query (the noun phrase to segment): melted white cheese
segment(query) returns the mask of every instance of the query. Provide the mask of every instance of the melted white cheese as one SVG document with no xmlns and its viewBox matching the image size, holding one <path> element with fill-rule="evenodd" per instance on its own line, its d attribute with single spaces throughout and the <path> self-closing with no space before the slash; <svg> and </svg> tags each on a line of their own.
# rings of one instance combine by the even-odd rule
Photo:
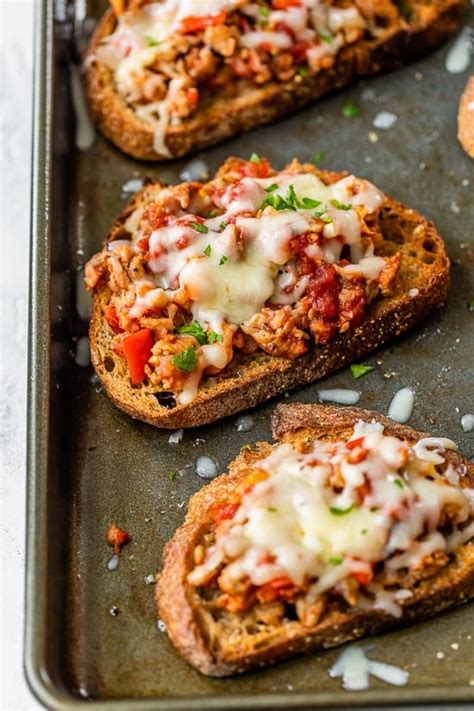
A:
<svg viewBox="0 0 474 711">
<path fill-rule="evenodd" d="M 449 551 L 472 535 L 472 525 L 461 529 L 455 534 L 458 525 L 466 523 L 472 514 L 469 493 L 437 475 L 430 458 L 422 459 L 423 448 L 410 447 L 402 440 L 384 435 L 380 424 L 360 422 L 355 426 L 353 440 L 363 439 L 364 458 L 351 460 L 355 447 L 342 442 L 332 443 L 316 442 L 307 454 L 299 452 L 289 444 L 280 444 L 264 459 L 257 462 L 258 469 L 267 473 L 267 478 L 259 482 L 244 496 L 231 524 L 216 539 L 215 550 L 234 558 L 226 567 L 226 576 L 233 580 L 246 579 L 259 586 L 286 575 L 297 585 L 313 580 L 308 596 L 314 598 L 350 575 L 370 575 L 374 564 L 383 560 L 388 571 L 410 567 L 436 551 Z M 407 596 L 406 591 L 397 596 L 371 585 L 376 599 L 371 605 L 379 606 L 397 617 L 401 612 L 399 601 Z M 446 539 L 438 529 L 445 508 L 453 512 L 453 533 Z M 188 576 L 191 583 L 198 584 L 202 571 L 200 565 Z M 337 473 L 338 479 L 337 490 L 331 480 Z M 452 443 L 446 439 L 444 445 L 451 447 Z"/>
<path fill-rule="evenodd" d="M 256 3 L 244 3 L 240 0 L 162 0 L 162 2 L 152 2 L 132 11 L 124 12 L 118 17 L 117 26 L 114 32 L 103 40 L 96 52 L 96 58 L 112 70 L 118 91 L 134 108 L 138 115 L 149 123 L 156 124 L 155 149 L 160 155 L 168 156 L 164 140 L 170 121 L 168 95 L 163 101 L 150 104 L 141 104 L 145 78 L 144 69 L 153 63 L 173 43 L 174 37 L 183 32 L 183 21 L 190 18 L 219 16 L 223 12 L 230 13 L 237 8 L 250 17 L 261 19 L 261 7 Z M 308 50 L 308 61 L 317 71 L 320 60 L 326 56 L 335 55 L 344 44 L 342 30 L 363 29 L 366 23 L 355 8 L 340 9 L 329 6 L 321 0 L 305 0 L 301 7 L 292 7 L 275 11 L 270 8 L 266 20 L 266 28 L 241 32 L 239 42 L 242 47 L 256 49 L 262 46 L 289 50 L 294 43 L 314 43 L 313 47 Z M 173 79 L 169 85 L 169 93 L 173 92 Z"/>
<path fill-rule="evenodd" d="M 268 194 L 264 188 L 278 184 L 271 194 L 285 197 L 292 186 L 298 199 L 310 198 L 319 202 L 318 210 L 328 207 L 328 214 L 334 214 L 333 232 L 316 245 L 317 254 L 312 255 L 333 263 L 345 242 L 349 244 L 354 255 L 365 255 L 360 238 L 360 219 L 356 210 L 340 210 L 330 204 L 342 191 L 338 182 L 328 187 L 312 174 L 287 175 L 281 174 L 267 179 L 245 178 L 236 184 L 231 185 L 220 198 L 220 203 L 226 211 L 223 215 L 204 221 L 201 233 L 194 228 L 190 220 L 171 223 L 154 231 L 149 240 L 149 267 L 159 278 L 164 289 L 184 288 L 193 303 L 193 315 L 202 323 L 213 323 L 213 329 L 220 333 L 223 321 L 236 325 L 248 320 L 262 309 L 269 298 L 274 303 L 295 303 L 304 294 L 308 281 L 304 277 L 297 282 L 294 273 L 278 275 L 278 267 L 287 265 L 290 258 L 290 242 L 292 238 L 307 232 L 312 222 L 315 208 L 277 211 L 270 206 L 257 216 L 246 216 L 248 212 L 256 214 Z M 376 279 L 384 264 L 382 257 L 362 256 L 359 264 L 351 265 L 355 272 L 362 273 L 369 279 Z M 357 181 L 357 186 L 368 202 L 366 208 L 369 212 L 379 204 L 381 197 L 375 187 L 365 181 Z M 291 284 L 292 278 L 294 289 L 286 292 L 282 291 Z"/>
</svg>

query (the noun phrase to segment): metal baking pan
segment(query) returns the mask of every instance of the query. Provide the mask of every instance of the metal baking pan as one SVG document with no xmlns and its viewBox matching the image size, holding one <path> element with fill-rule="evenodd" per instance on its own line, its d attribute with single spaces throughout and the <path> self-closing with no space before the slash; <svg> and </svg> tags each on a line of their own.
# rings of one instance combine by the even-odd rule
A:
<svg viewBox="0 0 474 711">
<path fill-rule="evenodd" d="M 87 335 L 87 304 L 81 284 L 81 266 L 97 249 L 125 198 L 122 187 L 131 178 L 149 176 L 177 182 L 186 160 L 160 166 L 138 163 L 124 156 L 98 135 L 90 151 L 75 150 L 69 67 L 105 3 L 42 1 L 37 16 L 36 83 L 30 333 L 28 471 L 29 475 L 26 655 L 26 673 L 33 691 L 48 708 L 69 708 L 87 702 L 89 706 L 170 709 L 316 708 L 474 702 L 474 639 L 472 603 L 427 622 L 369 640 L 374 658 L 408 668 L 411 683 L 401 690 L 375 681 L 368 691 L 348 694 L 327 673 L 339 650 L 303 657 L 271 668 L 227 680 L 208 679 L 183 662 L 158 626 L 153 587 L 144 580 L 159 568 L 162 546 L 183 519 L 188 498 L 203 484 L 192 466 L 199 454 L 213 455 L 222 471 L 244 443 L 269 437 L 269 417 L 274 401 L 257 409 L 254 429 L 248 434 L 236 432 L 235 418 L 187 432 L 179 445 L 169 445 L 167 433 L 134 421 L 118 411 L 101 391 L 90 367 L 79 367 L 74 357 L 79 339 Z M 453 262 L 452 287 L 446 307 L 417 330 L 366 359 L 377 368 L 363 380 L 354 381 L 348 368 L 324 380 L 325 386 L 361 389 L 361 406 L 385 412 L 394 391 L 408 384 L 417 392 L 412 426 L 455 439 L 466 456 L 474 456 L 474 439 L 461 429 L 460 416 L 472 410 L 473 317 L 466 305 L 474 296 L 473 190 L 473 167 L 455 139 L 457 102 L 467 75 L 448 75 L 444 68 L 446 47 L 423 61 L 340 93 L 277 124 L 249 133 L 204 154 L 211 174 L 229 153 L 245 156 L 256 150 L 280 166 L 294 156 L 309 160 L 320 149 L 326 153 L 325 168 L 353 170 L 434 220 L 445 238 Z M 112 521 L 128 530 L 132 537 L 114 573 L 105 568 L 110 555 L 105 532 Z M 389 131 L 375 131 L 372 122 L 379 111 L 392 111 L 399 119 Z M 286 401 L 317 402 L 316 385 L 290 394 Z M 361 117 L 348 121 L 340 108 L 350 99 L 361 107 Z"/>
</svg>

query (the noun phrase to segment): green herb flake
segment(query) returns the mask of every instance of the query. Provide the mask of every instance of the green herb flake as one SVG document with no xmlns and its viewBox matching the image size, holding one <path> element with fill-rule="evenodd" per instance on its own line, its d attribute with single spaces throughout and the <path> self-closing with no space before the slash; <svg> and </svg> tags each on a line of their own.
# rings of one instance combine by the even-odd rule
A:
<svg viewBox="0 0 474 711">
<path fill-rule="evenodd" d="M 330 216 L 326 215 L 323 215 L 321 218 L 324 223 L 329 224 L 333 222 L 333 220 Z"/>
<path fill-rule="evenodd" d="M 172 482 L 176 476 L 176 471 L 169 471 L 167 474 L 167 478 L 168 478 L 170 482 Z"/>
<path fill-rule="evenodd" d="M 350 101 L 343 105 L 342 113 L 345 118 L 352 119 L 357 118 L 360 114 L 360 109 L 354 102 Z"/>
<path fill-rule="evenodd" d="M 467 307 L 470 312 L 473 312 L 474 310 L 474 299 L 472 299 L 468 302 Z"/>
<path fill-rule="evenodd" d="M 321 39 L 328 44 L 332 44 L 333 40 L 333 37 L 330 35 L 323 33 L 319 33 L 319 35 L 320 39 Z"/>
<path fill-rule="evenodd" d="M 397 478 L 393 480 L 393 483 L 401 489 L 405 488 L 403 483 L 402 480 Z"/>
<path fill-rule="evenodd" d="M 316 151 L 313 157 L 313 163 L 317 165 L 318 164 L 322 162 L 325 158 L 325 152 L 322 150 Z"/>
<path fill-rule="evenodd" d="M 260 163 L 260 158 L 258 154 L 254 152 L 255 153 L 252 153 L 249 159 L 249 161 L 253 163 L 258 164 Z"/>
<path fill-rule="evenodd" d="M 300 205 L 302 205 L 304 209 L 313 209 L 318 207 L 321 205 L 321 201 L 307 197 L 303 197 L 299 204 Z"/>
<path fill-rule="evenodd" d="M 361 534 L 364 535 L 366 535 L 368 531 L 368 530 L 369 529 L 365 528 L 361 530 Z"/>
<path fill-rule="evenodd" d="M 269 186 L 265 188 L 264 188 L 267 193 L 269 193 L 275 190 L 279 187 L 277 183 L 274 183 Z"/>
<path fill-rule="evenodd" d="M 413 16 L 413 10 L 409 3 L 401 1 L 402 2 L 397 2 L 397 4 L 400 14 L 402 15 L 406 22 L 410 22 Z"/>
<path fill-rule="evenodd" d="M 206 334 L 200 323 L 195 319 L 191 324 L 187 324 L 179 327 L 175 330 L 181 334 L 186 334 L 192 336 L 197 340 L 200 345 L 204 345 L 207 341 Z"/>
<path fill-rule="evenodd" d="M 304 66 L 300 66 L 297 71 L 298 75 L 299 75 L 304 78 L 305 77 L 307 77 L 309 73 L 308 68 Z"/>
<path fill-rule="evenodd" d="M 227 226 L 225 222 L 223 220 L 219 225 L 219 229 L 224 230 L 226 227 Z"/>
<path fill-rule="evenodd" d="M 221 266 L 225 264 L 228 260 L 228 257 L 226 255 L 222 255 L 219 261 L 219 266 Z"/>
<path fill-rule="evenodd" d="M 267 507 L 267 510 L 270 512 L 274 513 L 278 511 L 278 509 L 274 507 Z"/>
<path fill-rule="evenodd" d="M 150 35 L 146 35 L 145 37 L 145 41 L 148 47 L 151 47 L 158 46 L 160 43 L 151 36 Z"/>
<path fill-rule="evenodd" d="M 212 249 L 210 243 L 204 250 L 204 252 L 203 252 L 205 256 L 210 257 Z"/>
<path fill-rule="evenodd" d="M 173 364 L 180 370 L 184 372 L 192 372 L 196 366 L 198 361 L 196 354 L 195 348 L 192 346 L 187 349 L 173 356 Z"/>
<path fill-rule="evenodd" d="M 208 342 L 209 344 L 213 344 L 217 342 L 222 342 L 223 340 L 223 336 L 214 331 L 213 331 L 209 333 L 208 338 Z"/>
<path fill-rule="evenodd" d="M 346 509 L 342 509 L 335 507 L 329 507 L 330 512 L 334 515 L 338 516 L 342 516 L 347 514 L 351 511 L 353 510 L 354 506 L 353 504 Z"/>
<path fill-rule="evenodd" d="M 352 209 L 352 204 L 345 204 L 335 199 L 332 199 L 329 201 L 332 206 L 339 210 L 347 211 Z"/>
<path fill-rule="evenodd" d="M 354 364 L 350 366 L 352 376 L 356 379 L 360 378 L 373 371 L 376 367 L 367 365 L 359 364 Z"/>
<path fill-rule="evenodd" d="M 246 444 L 241 447 L 241 451 L 252 451 L 253 449 L 252 445 L 250 444 Z"/>
<path fill-rule="evenodd" d="M 202 224 L 195 222 L 191 222 L 190 224 L 196 231 L 205 234 L 209 233 L 208 232 L 208 227 Z"/>
<path fill-rule="evenodd" d="M 263 5 L 260 9 L 260 14 L 264 17 L 268 17 L 270 13 L 270 9 L 268 7 L 264 6 Z"/>
<path fill-rule="evenodd" d="M 266 421 L 267 417 L 268 416 L 264 414 L 260 414 L 262 415 L 259 415 L 254 418 L 256 422 L 257 421 Z"/>
<path fill-rule="evenodd" d="M 338 566 L 342 564 L 343 560 L 343 558 L 339 557 L 333 557 L 329 559 L 329 563 L 334 566 Z"/>
</svg>

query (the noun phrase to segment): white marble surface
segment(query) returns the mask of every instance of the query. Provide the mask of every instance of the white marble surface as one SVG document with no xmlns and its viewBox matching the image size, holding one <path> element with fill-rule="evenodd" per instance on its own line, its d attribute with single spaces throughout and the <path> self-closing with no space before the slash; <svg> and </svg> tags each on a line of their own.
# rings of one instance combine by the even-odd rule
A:
<svg viewBox="0 0 474 711">
<path fill-rule="evenodd" d="M 0 175 L 1 179 L 0 296 L 0 514 L 0 581 L 1 591 L 0 620 L 0 667 L 1 671 L 0 708 L 6 711 L 40 708 L 27 687 L 22 668 L 25 504 L 26 365 L 27 353 L 27 307 L 29 231 L 31 139 L 33 24 L 33 0 L 0 0 Z"/>
</svg>

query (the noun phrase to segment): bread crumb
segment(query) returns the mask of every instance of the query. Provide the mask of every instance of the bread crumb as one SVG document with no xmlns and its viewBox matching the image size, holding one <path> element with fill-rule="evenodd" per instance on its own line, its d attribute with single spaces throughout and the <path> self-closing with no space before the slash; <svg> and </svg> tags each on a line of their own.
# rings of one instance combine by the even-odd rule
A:
<svg viewBox="0 0 474 711">
<path fill-rule="evenodd" d="M 459 648 L 459 644 L 457 643 L 452 643 L 451 646 L 452 649 L 457 651 Z"/>
<path fill-rule="evenodd" d="M 442 652 L 437 652 L 436 657 L 439 660 L 443 660 L 445 658 L 445 654 Z"/>
</svg>

